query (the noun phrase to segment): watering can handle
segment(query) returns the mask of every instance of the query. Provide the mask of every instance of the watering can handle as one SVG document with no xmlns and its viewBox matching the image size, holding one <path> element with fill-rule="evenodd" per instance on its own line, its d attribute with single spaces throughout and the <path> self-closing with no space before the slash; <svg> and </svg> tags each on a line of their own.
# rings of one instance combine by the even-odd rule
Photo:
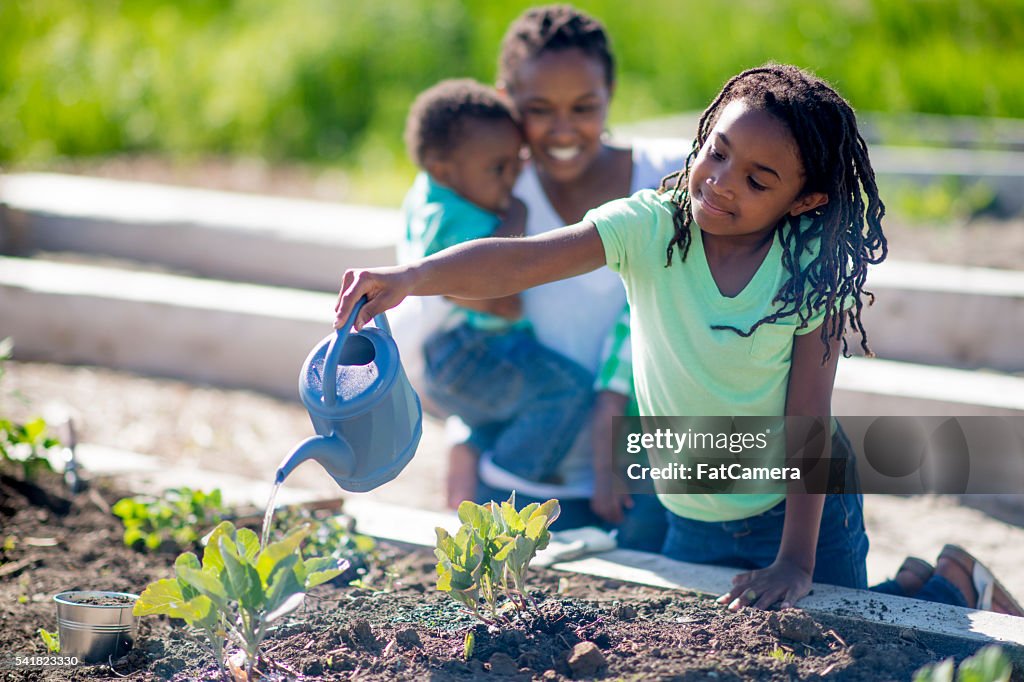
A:
<svg viewBox="0 0 1024 682">
<path fill-rule="evenodd" d="M 324 405 L 329 407 L 334 405 L 336 400 L 336 391 L 337 369 L 345 343 L 360 311 L 367 302 L 367 298 L 363 296 L 358 300 L 344 326 L 337 329 L 335 337 L 331 341 L 326 352 L 323 369 L 322 389 Z M 374 318 L 374 324 L 391 336 L 390 326 L 383 312 Z"/>
</svg>

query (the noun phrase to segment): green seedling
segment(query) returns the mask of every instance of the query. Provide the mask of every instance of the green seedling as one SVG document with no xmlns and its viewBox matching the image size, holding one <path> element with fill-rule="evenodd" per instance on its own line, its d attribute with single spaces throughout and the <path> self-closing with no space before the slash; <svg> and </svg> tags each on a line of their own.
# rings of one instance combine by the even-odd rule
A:
<svg viewBox="0 0 1024 682">
<path fill-rule="evenodd" d="M 783 648 L 776 646 L 769 654 L 770 657 L 784 663 L 789 663 L 795 660 L 795 656 L 794 653 Z"/>
<path fill-rule="evenodd" d="M 147 586 L 134 607 L 135 616 L 162 614 L 181 619 L 202 631 L 209 640 L 220 670 L 224 675 L 225 645 L 234 643 L 244 652 L 248 678 L 253 680 L 253 671 L 259 656 L 259 647 L 266 634 L 280 619 L 300 606 L 308 590 L 332 579 L 347 569 L 347 562 L 331 557 L 303 558 L 300 546 L 313 530 L 308 525 L 292 530 L 282 539 L 260 548 L 258 535 L 247 528 L 236 529 L 232 523 L 224 520 L 211 532 L 201 560 L 191 552 L 182 553 L 175 562 L 175 578 L 159 580 Z"/>
<path fill-rule="evenodd" d="M 16 422 L 6 417 L 0 417 L 0 469 L 9 466 L 20 468 L 23 480 L 31 480 L 39 471 L 53 471 L 47 452 L 51 448 L 60 445 L 59 441 L 47 435 L 47 424 L 43 418 L 35 418 L 23 423 Z M 0 379 L 4 378 L 4 364 L 10 359 L 13 348 L 13 340 L 8 337 L 0 340 Z"/>
<path fill-rule="evenodd" d="M 59 632 L 52 633 L 43 628 L 39 628 L 38 633 L 49 651 L 55 654 L 59 653 L 61 648 Z"/>
<path fill-rule="evenodd" d="M 160 498 L 138 496 L 119 500 L 112 508 L 113 513 L 122 519 L 125 528 L 123 539 L 125 545 L 131 547 L 140 546 L 152 551 L 159 549 L 164 543 L 173 543 L 177 548 L 187 549 L 195 546 L 204 532 L 222 520 L 227 512 L 222 502 L 221 490 L 215 489 L 208 493 L 186 487 L 167 489 Z"/>
<path fill-rule="evenodd" d="M 475 637 L 474 632 L 471 630 L 466 633 L 464 641 L 464 648 L 463 652 L 465 661 L 468 661 L 472 657 L 475 646 Z"/>
<path fill-rule="evenodd" d="M 501 503 L 491 502 L 481 506 L 466 500 L 459 506 L 458 516 L 462 524 L 454 537 L 441 527 L 436 528 L 437 541 L 435 551 L 437 557 L 438 589 L 447 592 L 485 623 L 492 623 L 499 618 L 498 602 L 502 592 L 518 612 L 525 611 L 527 595 L 525 580 L 529 564 L 538 551 L 546 547 L 550 539 L 549 527 L 558 517 L 560 510 L 558 501 L 553 499 L 542 504 L 534 503 L 516 511 L 514 491 L 508 501 Z M 482 615 L 478 606 L 481 600 L 488 605 L 491 619 Z"/>
<path fill-rule="evenodd" d="M 958 668 L 955 668 L 953 659 L 949 658 L 941 662 L 927 665 L 915 672 L 912 682 L 1009 682 L 1013 671 L 1011 663 L 1005 652 L 998 645 L 989 645 L 981 649 L 972 656 L 963 660 Z"/>
</svg>

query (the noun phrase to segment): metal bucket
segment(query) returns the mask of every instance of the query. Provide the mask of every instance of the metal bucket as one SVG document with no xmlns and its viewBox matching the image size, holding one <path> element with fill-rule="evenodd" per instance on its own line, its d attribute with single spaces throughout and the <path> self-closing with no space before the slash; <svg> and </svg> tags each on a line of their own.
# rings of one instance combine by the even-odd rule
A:
<svg viewBox="0 0 1024 682">
<path fill-rule="evenodd" d="M 138 595 L 127 593 L 99 591 L 67 591 L 55 595 L 61 649 L 60 656 L 77 657 L 81 662 L 98 663 L 120 658 L 131 650 L 137 635 L 137 621 L 132 612 Z M 120 605 L 103 605 L 78 603 L 83 599 L 129 598 L 131 603 Z"/>
</svg>

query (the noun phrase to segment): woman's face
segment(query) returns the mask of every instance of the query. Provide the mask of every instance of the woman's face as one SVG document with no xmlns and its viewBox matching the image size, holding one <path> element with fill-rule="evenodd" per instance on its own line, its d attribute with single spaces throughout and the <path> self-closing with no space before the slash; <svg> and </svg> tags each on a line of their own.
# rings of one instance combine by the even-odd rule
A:
<svg viewBox="0 0 1024 682">
<path fill-rule="evenodd" d="M 559 182 L 571 182 L 581 176 L 599 156 L 603 148 L 602 139 L 612 92 L 608 85 L 603 64 L 580 50 L 572 49 L 544 52 L 523 62 L 515 73 L 514 81 L 508 84 L 508 91 L 521 116 L 526 139 L 534 163 L 539 173 Z"/>
</svg>

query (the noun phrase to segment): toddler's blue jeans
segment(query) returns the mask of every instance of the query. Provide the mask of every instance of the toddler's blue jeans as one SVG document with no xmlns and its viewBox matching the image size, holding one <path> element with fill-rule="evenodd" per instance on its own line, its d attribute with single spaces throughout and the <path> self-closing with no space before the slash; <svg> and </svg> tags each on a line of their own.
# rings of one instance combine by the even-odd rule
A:
<svg viewBox="0 0 1024 682">
<path fill-rule="evenodd" d="M 593 398 L 593 376 L 574 362 L 540 344 L 529 329 L 486 331 L 464 325 L 434 334 L 425 342 L 426 394 L 441 407 L 457 415 L 474 430 L 491 425 L 499 425 L 489 448 L 494 464 L 524 479 L 541 482 L 553 474 L 588 417 Z"/>
</svg>

